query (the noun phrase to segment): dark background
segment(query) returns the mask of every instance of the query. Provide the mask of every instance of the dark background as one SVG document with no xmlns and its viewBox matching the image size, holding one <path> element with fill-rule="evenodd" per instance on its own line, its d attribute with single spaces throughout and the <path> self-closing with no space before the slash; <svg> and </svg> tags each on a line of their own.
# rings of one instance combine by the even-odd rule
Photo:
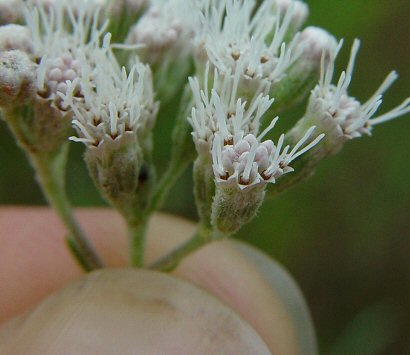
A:
<svg viewBox="0 0 410 355">
<path fill-rule="evenodd" d="M 407 116 L 375 128 L 373 135 L 349 142 L 340 154 L 322 163 L 312 179 L 263 205 L 258 217 L 239 233 L 239 237 L 263 249 L 287 267 L 299 283 L 308 301 L 317 330 L 321 352 L 326 355 L 409 354 L 410 350 L 410 164 L 410 116 Z M 394 106 L 410 94 L 410 0 L 310 0 L 311 15 L 308 23 L 323 27 L 339 38 L 345 38 L 345 45 L 338 62 L 340 66 L 346 64 L 352 39 L 358 36 L 362 41 L 350 94 L 364 101 L 372 94 L 391 69 L 397 69 L 401 77 L 385 97 L 381 112 Z M 44 202 L 23 153 L 17 148 L 4 123 L 0 121 L 0 204 L 15 204 L 36 205 Z M 82 146 L 75 143 L 72 147 L 68 178 L 70 198 L 76 206 L 93 206 L 103 204 L 89 179 L 81 158 Z M 167 211 L 195 219 L 190 174 L 186 174 L 172 191 L 165 207 Z M 166 165 L 172 119 L 158 123 L 156 130 L 157 147 L 156 160 L 161 167 Z M 277 132 L 286 127 L 304 111 L 301 109 L 282 115 L 282 123 L 277 126 Z"/>
</svg>

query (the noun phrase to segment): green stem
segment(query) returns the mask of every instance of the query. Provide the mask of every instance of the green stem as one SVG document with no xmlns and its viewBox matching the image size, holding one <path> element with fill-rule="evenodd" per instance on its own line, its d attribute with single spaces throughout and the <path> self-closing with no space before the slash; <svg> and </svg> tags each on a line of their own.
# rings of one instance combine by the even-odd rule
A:
<svg viewBox="0 0 410 355">
<path fill-rule="evenodd" d="M 31 152 L 29 155 L 33 166 L 36 172 L 38 181 L 49 203 L 59 216 L 67 229 L 71 240 L 68 242 L 77 253 L 73 253 L 86 271 L 89 271 L 104 267 L 102 262 L 77 222 L 73 213 L 65 192 L 65 166 L 68 147 L 68 143 L 64 143 L 58 151 L 46 152 Z"/>
<path fill-rule="evenodd" d="M 140 268 L 144 266 L 144 260 L 146 241 L 146 234 L 148 218 L 144 218 L 137 222 L 132 222 L 128 223 L 129 244 L 130 252 L 130 262 L 132 266 Z"/>
<path fill-rule="evenodd" d="M 212 233 L 209 229 L 199 227 L 197 231 L 191 238 L 168 254 L 162 257 L 149 266 L 150 269 L 161 271 L 171 271 L 177 267 L 182 260 L 184 258 L 201 247 L 205 245 L 214 241 L 222 239 L 225 236 L 221 234 L 216 234 Z"/>
<path fill-rule="evenodd" d="M 177 180 L 185 170 L 190 163 L 191 163 L 191 159 L 186 159 L 185 161 L 177 160 L 173 159 L 159 182 L 157 187 L 153 194 L 152 198 L 147 209 L 147 213 L 150 214 L 162 206 L 163 203 L 170 190 Z"/>
<path fill-rule="evenodd" d="M 86 272 L 103 267 L 103 264 L 86 237 L 75 218 L 65 192 L 65 176 L 69 145 L 67 138 L 70 133 L 70 119 L 66 116 L 62 115 L 52 108 L 47 101 L 40 101 L 35 104 L 15 107 L 3 111 L 4 118 L 16 138 L 18 143 L 26 153 L 35 171 L 38 182 L 45 196 L 49 203 L 59 216 L 69 233 L 67 239 L 67 246 L 73 255 Z"/>
<path fill-rule="evenodd" d="M 176 120 L 172 135 L 172 147 L 169 165 L 168 165 L 167 169 L 156 187 L 146 213 L 150 214 L 153 213 L 156 209 L 160 208 L 171 188 L 189 165 L 193 162 L 196 156 L 196 152 L 191 133 L 192 129 L 187 120 L 192 106 L 192 97 L 189 85 L 187 85 L 184 89 L 179 105 L 178 111 L 176 115 Z"/>
</svg>

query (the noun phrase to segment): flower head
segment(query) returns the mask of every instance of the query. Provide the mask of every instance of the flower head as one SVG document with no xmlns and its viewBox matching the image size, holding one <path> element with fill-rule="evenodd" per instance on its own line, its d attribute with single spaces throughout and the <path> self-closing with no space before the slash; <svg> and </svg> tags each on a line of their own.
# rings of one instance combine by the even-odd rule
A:
<svg viewBox="0 0 410 355">
<path fill-rule="evenodd" d="M 341 74 L 337 84 L 332 84 L 332 80 L 334 75 L 335 59 L 342 45 L 342 40 L 336 51 L 330 54 L 330 61 L 326 66 L 322 58 L 321 76 L 319 83 L 312 92 L 308 109 L 308 115 L 319 116 L 328 123 L 334 135 L 349 138 L 355 138 L 365 134 L 371 135 L 372 127 L 410 112 L 410 98 L 408 98 L 399 105 L 388 112 L 376 117 L 374 117 L 382 102 L 382 96 L 397 78 L 398 76 L 395 71 L 391 72 L 371 97 L 363 104 L 356 99 L 348 94 L 348 88 L 352 79 L 353 72 L 355 61 L 360 44 L 359 40 L 356 39 L 352 45 L 350 59 L 347 68 Z"/>
<path fill-rule="evenodd" d="M 264 1 L 258 8 L 255 0 L 230 0 L 224 1 L 204 0 L 200 14 L 201 25 L 202 29 L 197 36 L 196 43 L 198 61 L 208 60 L 223 73 L 235 71 L 236 67 L 241 66 L 242 70 L 241 76 L 259 82 L 264 81 L 271 84 L 281 80 L 286 70 L 297 58 L 299 54 L 295 49 L 295 37 L 289 44 L 285 44 L 285 38 L 288 32 L 295 10 L 294 4 L 288 7 L 285 13 L 281 13 L 274 0 Z"/>
<path fill-rule="evenodd" d="M 125 67 L 121 69 L 108 47 L 109 36 L 107 34 L 104 47 L 94 51 L 93 56 L 95 64 L 91 65 L 85 60 L 81 60 L 81 77 L 69 82 L 65 93 L 60 93 L 64 105 L 70 107 L 74 113 L 73 124 L 79 137 L 71 137 L 71 140 L 84 143 L 89 147 L 100 147 L 120 139 L 128 134 L 137 135 L 137 132 L 143 133 L 152 128 L 156 116 L 157 106 L 154 97 L 151 74 L 149 67 L 140 63 L 136 63 L 127 74 Z M 78 90 L 82 93 L 82 98 L 76 98 Z"/>
<path fill-rule="evenodd" d="M 100 39 L 107 25 L 99 26 L 99 8 L 94 2 L 85 0 L 78 0 L 71 2 L 67 0 L 62 0 L 57 2 L 52 2 L 48 7 L 30 4 L 25 10 L 26 22 L 32 37 L 34 56 L 39 63 L 37 70 L 37 90 L 39 97 L 48 100 L 61 110 L 65 111 L 66 107 L 61 106 L 60 93 L 65 94 L 67 89 L 67 83 L 72 82 L 81 75 L 80 56 L 86 60 L 90 60 L 92 51 L 99 46 Z M 75 95 L 82 96 L 78 89 Z"/>
<path fill-rule="evenodd" d="M 199 80 L 196 78 L 189 78 L 195 104 L 188 120 L 193 128 L 192 135 L 199 154 L 209 154 L 216 131 L 221 133 L 227 142 L 233 141 L 236 137 L 245 135 L 249 133 L 256 135 L 259 131 L 261 119 L 273 102 L 268 96 L 263 94 L 263 87 L 255 93 L 249 102 L 243 100 L 239 97 L 238 90 L 239 83 L 241 79 L 242 67 L 237 67 L 234 73 L 223 76 L 219 75 L 219 71 L 216 67 L 213 72 L 213 78 L 209 73 L 209 63 L 206 67 L 204 79 L 204 89 L 200 88 Z M 212 88 L 209 88 L 209 83 L 212 79 Z"/>
<path fill-rule="evenodd" d="M 183 0 L 167 0 L 169 1 L 154 0 L 148 9 L 137 23 L 131 29 L 126 40 L 128 44 L 141 46 L 141 56 L 148 62 L 153 65 L 157 65 L 175 58 L 173 57 L 184 57 L 191 52 L 192 47 L 191 43 L 191 39 L 193 35 L 194 23 L 191 16 L 185 16 L 186 10 L 193 4 Z"/>
<path fill-rule="evenodd" d="M 241 71 L 239 67 L 230 77 L 221 78 L 218 73 L 218 69 L 214 69 L 213 86 L 209 94 L 208 83 L 209 72 L 205 72 L 205 80 L 204 89 L 200 90 L 198 79 L 190 79 L 191 87 L 193 92 L 195 104 L 191 115 L 188 119 L 193 129 L 192 135 L 198 152 L 200 156 L 212 155 L 212 163 L 216 184 L 223 186 L 235 186 L 242 190 L 257 185 L 276 182 L 277 178 L 284 174 L 293 171 L 289 164 L 299 156 L 314 146 L 323 138 L 323 134 L 319 135 L 308 144 L 302 148 L 312 134 L 315 127 L 311 127 L 292 149 L 289 145 L 284 146 L 285 135 L 282 135 L 276 145 L 270 140 L 262 140 L 278 121 L 278 117 L 274 118 L 263 132 L 259 132 L 262 118 L 273 102 L 268 96 L 258 92 L 249 104 L 238 97 L 237 89 Z M 208 65 L 206 71 L 210 70 Z"/>
<path fill-rule="evenodd" d="M 315 127 L 311 127 L 297 144 L 292 148 L 288 145 L 284 146 L 284 134 L 281 135 L 276 146 L 272 140 L 261 141 L 261 137 L 256 137 L 250 134 L 227 145 L 221 135 L 217 134 L 213 143 L 212 152 L 213 169 L 216 183 L 222 187 L 237 187 L 241 190 L 252 188 L 256 185 L 264 185 L 267 183 L 275 183 L 278 178 L 294 170 L 290 165 L 290 163 L 316 145 L 324 136 L 323 133 L 309 143 L 303 146 L 311 136 Z M 277 117 L 273 122 L 272 126 L 277 122 Z"/>
</svg>

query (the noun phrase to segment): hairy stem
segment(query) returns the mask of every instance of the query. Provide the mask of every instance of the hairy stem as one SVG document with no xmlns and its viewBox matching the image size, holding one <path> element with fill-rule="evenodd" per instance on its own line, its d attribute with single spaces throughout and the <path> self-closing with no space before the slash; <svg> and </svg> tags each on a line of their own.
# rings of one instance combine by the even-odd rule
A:
<svg viewBox="0 0 410 355">
<path fill-rule="evenodd" d="M 141 220 L 128 223 L 128 230 L 130 254 L 130 264 L 135 267 L 139 267 L 140 268 L 144 266 L 144 260 L 146 241 L 146 234 L 148 218 L 144 218 Z"/>
<path fill-rule="evenodd" d="M 71 250 L 76 250 L 73 254 L 86 271 L 90 271 L 103 267 L 103 263 L 77 222 L 67 198 L 65 191 L 65 167 L 68 148 L 68 142 L 62 145 L 57 151 L 47 152 L 32 152 L 29 154 L 31 162 L 36 172 L 37 179 L 49 203 L 56 212 L 69 232 L 69 245 L 71 245 Z"/>
<path fill-rule="evenodd" d="M 185 161 L 172 160 L 166 171 L 159 182 L 153 195 L 148 207 L 148 213 L 151 214 L 156 210 L 161 207 L 164 202 L 167 195 L 172 187 L 188 166 L 192 160 L 188 159 Z"/>
<path fill-rule="evenodd" d="M 183 91 L 176 116 L 176 120 L 172 134 L 172 144 L 170 160 L 168 167 L 158 184 L 154 192 L 147 210 L 149 213 L 153 213 L 156 209 L 160 208 L 170 190 L 177 180 L 187 168 L 194 160 L 196 156 L 196 152 L 191 133 L 192 129 L 187 120 L 192 106 L 192 101 L 191 92 L 189 86 L 186 86 Z"/>
<path fill-rule="evenodd" d="M 224 235 L 210 232 L 211 230 L 204 228 L 200 226 L 195 234 L 188 240 L 182 244 L 166 255 L 162 257 L 149 266 L 150 269 L 161 271 L 165 271 L 169 272 L 176 268 L 182 260 L 182 259 L 186 257 L 203 246 L 214 241 L 224 238 Z"/>
</svg>

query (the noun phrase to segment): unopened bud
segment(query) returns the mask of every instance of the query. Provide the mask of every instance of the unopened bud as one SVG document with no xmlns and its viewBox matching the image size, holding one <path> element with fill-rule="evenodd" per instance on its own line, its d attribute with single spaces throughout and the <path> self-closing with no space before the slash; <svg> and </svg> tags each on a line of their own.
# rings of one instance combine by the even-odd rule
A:
<svg viewBox="0 0 410 355">
<path fill-rule="evenodd" d="M 295 32 L 301 28 L 303 24 L 306 20 L 309 14 L 309 8 L 304 2 L 296 0 L 276 0 L 275 3 L 276 9 L 282 14 L 286 13 L 291 6 L 293 6 L 293 11 L 290 28 Z"/>
<path fill-rule="evenodd" d="M 0 25 L 12 23 L 14 23 L 21 19 L 22 15 L 22 9 L 23 1 L 21 0 L 0 0 Z"/>
<path fill-rule="evenodd" d="M 329 61 L 330 53 L 334 53 L 337 50 L 338 44 L 335 38 L 323 29 L 316 27 L 307 27 L 301 33 L 297 40 L 295 51 L 301 53 L 295 63 L 290 67 L 282 80 L 273 86 L 270 92 L 270 96 L 275 98 L 275 102 L 272 107 L 277 112 L 281 112 L 288 109 L 302 101 L 313 88 L 319 80 L 322 55 L 325 63 Z"/>
<path fill-rule="evenodd" d="M 147 62 L 153 65 L 159 64 L 159 62 L 163 60 L 163 55 L 176 46 L 183 30 L 183 25 L 180 19 L 176 18 L 172 19 L 172 14 L 167 13 L 164 8 L 154 6 L 149 9 L 135 26 L 131 29 L 126 42 L 134 45 L 138 44 L 143 46 L 142 55 Z"/>
<path fill-rule="evenodd" d="M 189 58 L 192 53 L 192 41 L 194 34 L 194 26 L 192 17 L 183 15 L 192 4 L 184 0 L 170 0 L 168 1 L 155 1 L 148 9 L 139 20 L 136 25 L 132 27 L 125 41 L 127 45 L 139 47 L 138 54 L 142 61 L 149 64 L 153 71 L 156 90 L 164 103 L 176 94 L 184 84 L 188 75 L 192 69 L 192 64 Z"/>
<path fill-rule="evenodd" d="M 15 106 L 20 106 L 28 102 L 34 97 L 35 89 L 35 65 L 24 52 L 17 50 L 0 52 L 0 106 L 6 107 Z"/>
<path fill-rule="evenodd" d="M 20 50 L 29 54 L 33 53 L 32 40 L 30 33 L 27 27 L 13 24 L 9 24 L 0 27 L 0 51 Z"/>
<path fill-rule="evenodd" d="M 338 43 L 336 38 L 323 29 L 318 27 L 310 26 L 304 29 L 301 33 L 299 40 L 298 46 L 304 51 L 302 56 L 305 60 L 305 61 L 309 60 L 318 68 L 323 54 L 329 61 L 329 55 L 337 49 Z"/>
</svg>

